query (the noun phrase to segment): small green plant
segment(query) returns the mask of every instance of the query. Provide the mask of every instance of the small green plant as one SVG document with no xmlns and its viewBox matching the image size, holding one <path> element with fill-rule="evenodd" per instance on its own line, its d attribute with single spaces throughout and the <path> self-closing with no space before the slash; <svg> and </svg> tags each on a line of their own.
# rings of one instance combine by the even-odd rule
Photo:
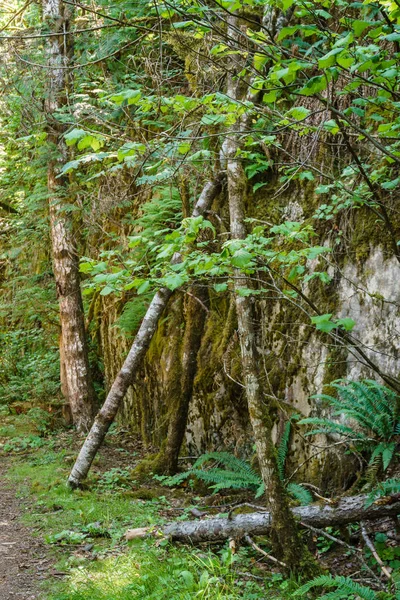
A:
<svg viewBox="0 0 400 600">
<path fill-rule="evenodd" d="M 165 485 L 172 487 L 180 484 L 184 481 L 194 477 L 206 483 L 215 493 L 223 489 L 233 489 L 240 490 L 247 489 L 255 492 L 255 498 L 260 498 L 263 494 L 265 489 L 263 481 L 259 474 L 254 471 L 246 461 L 240 459 L 229 453 L 223 452 L 212 452 L 201 455 L 194 464 L 188 471 L 171 476 L 155 476 L 156 479 L 160 481 Z M 301 504 L 306 505 L 312 503 L 312 497 L 309 491 L 299 484 L 293 483 L 287 484 L 287 489 L 290 495 Z M 211 463 L 208 469 L 203 467 L 208 463 Z"/>
<path fill-rule="evenodd" d="M 31 449 L 36 449 L 46 445 L 46 441 L 42 437 L 35 435 L 31 435 L 24 437 L 18 437 L 12 438 L 8 441 L 2 446 L 2 450 L 7 453 L 16 453 Z"/>
<path fill-rule="evenodd" d="M 323 590 L 333 590 L 316 597 L 314 592 L 312 596 L 315 600 L 377 600 L 378 594 L 370 588 L 361 585 L 347 577 L 340 576 L 322 575 L 308 582 L 302 586 L 293 593 L 293 598 L 308 598 L 308 593 L 315 588 L 323 588 Z"/>
<path fill-rule="evenodd" d="M 363 451 L 369 453 L 368 474 L 372 479 L 381 466 L 384 472 L 391 462 L 395 454 L 398 441 L 397 437 L 400 433 L 399 408 L 399 399 L 396 393 L 372 380 L 364 380 L 360 382 L 343 380 L 337 380 L 329 385 L 338 391 L 338 398 L 325 394 L 317 395 L 313 397 L 324 401 L 334 409 L 333 416 L 338 417 L 344 416 L 347 420 L 353 420 L 356 424 L 356 428 L 351 422 L 343 423 L 326 418 L 311 417 L 303 419 L 298 423 L 315 426 L 305 435 L 328 434 L 335 434 L 347 440 L 358 452 Z"/>
<path fill-rule="evenodd" d="M 50 544 L 73 545 L 79 545 L 86 539 L 86 534 L 81 532 L 77 532 L 69 530 L 64 530 L 60 532 L 46 536 L 45 537 L 45 541 Z"/>
<path fill-rule="evenodd" d="M 130 471 L 127 469 L 113 468 L 103 473 L 97 483 L 98 487 L 106 489 L 121 489 L 129 487 L 128 482 L 130 475 Z"/>
<path fill-rule="evenodd" d="M 47 411 L 42 409 L 38 407 L 34 407 L 29 410 L 26 415 L 26 419 L 28 423 L 33 425 L 39 434 L 39 435 L 43 436 L 47 434 L 49 430 L 51 421 L 51 415 Z"/>
<path fill-rule="evenodd" d="M 389 479 L 380 483 L 369 495 L 367 499 L 366 505 L 367 507 L 374 503 L 377 500 L 381 498 L 396 495 L 400 495 L 400 479 Z"/>
</svg>

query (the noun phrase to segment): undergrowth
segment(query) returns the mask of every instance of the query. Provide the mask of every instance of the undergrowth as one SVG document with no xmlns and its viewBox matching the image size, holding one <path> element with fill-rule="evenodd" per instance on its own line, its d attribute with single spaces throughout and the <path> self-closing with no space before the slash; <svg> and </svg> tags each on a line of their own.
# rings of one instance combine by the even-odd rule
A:
<svg viewBox="0 0 400 600">
<path fill-rule="evenodd" d="M 277 599 L 289 598 L 285 591 L 294 585 L 276 574 L 262 581 L 256 578 L 261 574 L 256 568 L 252 550 L 242 547 L 234 556 L 226 546 L 218 547 L 214 551 L 170 544 L 167 540 L 139 540 L 128 543 L 122 537 L 128 527 L 156 526 L 167 519 L 165 512 L 170 509 L 170 501 L 163 495 L 147 501 L 133 498 L 129 486 L 129 468 L 109 469 L 89 481 L 90 488 L 71 492 L 65 484 L 71 458 L 72 434 L 64 433 L 62 441 L 57 445 L 57 436 L 50 436 L 42 445 L 20 456 L 7 450 L 11 466 L 8 472 L 8 480 L 16 487 L 26 509 L 23 520 L 43 539 L 55 561 L 57 570 L 65 574 L 61 581 L 48 581 L 45 585 L 43 598 L 47 600 L 137 600 L 154 599 L 185 600 L 193 598 L 207 600 L 260 600 L 272 594 Z M 176 511 L 172 519 L 178 518 L 182 511 Z M 12 438 L 6 443 L 13 448 Z"/>
</svg>

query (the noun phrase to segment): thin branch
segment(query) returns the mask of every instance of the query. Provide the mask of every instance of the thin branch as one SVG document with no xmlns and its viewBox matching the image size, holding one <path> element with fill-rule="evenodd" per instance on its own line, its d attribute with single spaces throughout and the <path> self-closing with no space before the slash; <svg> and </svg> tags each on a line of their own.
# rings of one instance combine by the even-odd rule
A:
<svg viewBox="0 0 400 600">
<path fill-rule="evenodd" d="M 261 554 L 269 560 L 285 568 L 287 568 L 287 564 L 279 560 L 266 552 L 256 544 L 248 534 L 247 533 L 244 537 L 244 538 L 249 545 L 253 547 L 253 549 L 260 553 Z"/>
</svg>

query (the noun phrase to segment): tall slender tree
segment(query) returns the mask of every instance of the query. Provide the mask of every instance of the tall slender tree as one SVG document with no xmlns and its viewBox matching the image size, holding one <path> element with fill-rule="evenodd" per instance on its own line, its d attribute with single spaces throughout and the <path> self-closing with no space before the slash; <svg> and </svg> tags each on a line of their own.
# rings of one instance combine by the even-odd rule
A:
<svg viewBox="0 0 400 600">
<path fill-rule="evenodd" d="M 250 420 L 253 431 L 258 461 L 265 486 L 268 505 L 272 520 L 272 528 L 271 537 L 276 553 L 291 570 L 312 575 L 316 567 L 309 552 L 303 542 L 294 517 L 289 508 L 288 498 L 279 475 L 275 446 L 272 433 L 274 423 L 271 407 L 264 399 L 261 369 L 262 362 L 257 344 L 256 331 L 257 317 L 254 300 L 251 296 L 241 296 L 240 289 L 253 287 L 251 281 L 238 269 L 235 274 L 234 284 L 235 298 L 243 376 Z M 245 201 L 247 184 L 245 172 L 239 157 L 240 153 L 240 135 L 236 124 L 226 138 L 225 147 L 231 238 L 235 240 L 243 240 L 247 237 Z M 238 50 L 239 46 L 240 28 L 239 19 L 231 14 L 228 18 L 227 41 L 233 52 L 228 76 L 227 95 L 235 101 L 240 101 L 243 95 L 240 74 L 243 68 Z M 247 117 L 246 112 L 242 118 L 242 128 Z"/>
<path fill-rule="evenodd" d="M 50 155 L 48 166 L 48 187 L 53 266 L 60 311 L 62 355 L 63 385 L 71 411 L 74 424 L 79 432 L 89 431 L 94 415 L 94 388 L 91 380 L 85 331 L 84 313 L 80 287 L 79 262 L 74 235 L 72 218 L 65 205 L 70 202 L 68 179 L 59 174 L 60 167 L 66 162 L 68 153 L 64 139 L 65 127 L 57 118 L 58 111 L 66 104 L 69 73 L 68 61 L 71 45 L 68 33 L 73 13 L 61 0 L 42 0 L 44 26 L 52 35 L 45 38 L 47 90 L 45 104 L 48 140 Z"/>
</svg>

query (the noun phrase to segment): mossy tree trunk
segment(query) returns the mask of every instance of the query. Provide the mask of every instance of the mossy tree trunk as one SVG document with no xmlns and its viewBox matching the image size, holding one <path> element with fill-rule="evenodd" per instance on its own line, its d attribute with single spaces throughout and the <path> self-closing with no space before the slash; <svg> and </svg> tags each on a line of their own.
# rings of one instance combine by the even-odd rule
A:
<svg viewBox="0 0 400 600">
<path fill-rule="evenodd" d="M 94 458 L 103 442 L 108 430 L 115 418 L 130 384 L 148 349 L 161 317 L 173 292 L 166 288 L 161 288 L 155 295 L 152 300 L 129 352 L 115 380 L 101 409 L 96 417 L 92 427 L 81 449 L 68 480 L 69 485 L 74 488 L 79 486 L 88 473 Z M 219 174 L 214 180 L 206 183 L 197 201 L 192 214 L 194 217 L 205 214 L 220 191 L 221 178 Z M 177 261 L 180 257 L 175 257 Z"/>
<path fill-rule="evenodd" d="M 79 262 L 74 236 L 71 214 L 66 207 L 66 203 L 70 202 L 67 177 L 60 177 L 60 168 L 68 159 L 68 153 L 63 137 L 66 129 L 57 118 L 57 113 L 66 103 L 67 70 L 69 42 L 67 34 L 70 20 L 72 16 L 60 0 L 43 0 L 43 18 L 53 36 L 46 39 L 46 54 L 49 67 L 47 71 L 47 92 L 45 104 L 48 140 L 52 155 L 48 165 L 49 208 L 52 248 L 53 267 L 60 310 L 62 356 L 62 387 L 70 406 L 73 422 L 78 431 L 86 432 L 90 429 L 94 416 L 94 401 L 95 395 L 90 373 L 83 307 L 80 287 Z"/>
<path fill-rule="evenodd" d="M 169 474 L 177 472 L 179 454 L 185 435 L 191 398 L 192 398 L 194 382 L 197 370 L 197 360 L 205 324 L 208 299 L 208 290 L 202 286 L 194 285 L 190 289 L 185 302 L 185 331 L 182 342 L 181 359 L 177 359 L 176 367 L 173 371 L 173 375 L 168 391 L 168 397 L 171 404 L 167 438 L 164 450 L 160 459 L 160 465 L 163 471 Z"/>
<path fill-rule="evenodd" d="M 308 575 L 315 573 L 315 568 L 310 554 L 303 542 L 295 519 L 289 508 L 288 498 L 278 472 L 275 446 L 272 433 L 274 423 L 271 406 L 267 402 L 263 392 L 261 367 L 262 359 L 258 350 L 256 337 L 257 317 L 255 309 L 255 297 L 239 295 L 242 288 L 252 288 L 252 283 L 240 270 L 236 270 L 234 282 L 235 299 L 241 352 L 243 377 L 250 419 L 253 431 L 259 465 L 265 486 L 268 505 L 271 516 L 271 537 L 275 553 L 291 570 Z M 227 160 L 227 179 L 231 238 L 235 240 L 244 240 L 247 235 L 245 223 L 246 214 L 245 203 L 247 180 L 239 155 L 240 147 L 237 123 L 229 134 L 224 143 Z M 239 74 L 241 67 L 235 54 L 229 71 L 227 95 L 234 100 L 241 100 L 239 88 Z M 228 39 L 233 49 L 238 40 L 239 24 L 236 16 L 229 16 L 228 21 Z"/>
</svg>

